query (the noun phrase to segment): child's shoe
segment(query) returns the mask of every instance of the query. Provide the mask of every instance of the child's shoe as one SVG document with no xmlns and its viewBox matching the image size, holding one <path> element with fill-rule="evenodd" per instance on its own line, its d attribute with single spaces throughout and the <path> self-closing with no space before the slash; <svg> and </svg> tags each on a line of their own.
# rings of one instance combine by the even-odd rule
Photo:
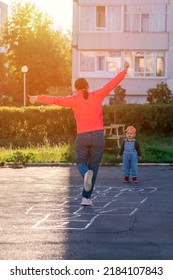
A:
<svg viewBox="0 0 173 280">
<path fill-rule="evenodd" d="M 129 176 L 125 176 L 124 179 L 124 183 L 129 183 Z"/>
<path fill-rule="evenodd" d="M 133 177 L 133 181 L 134 183 L 138 183 L 138 181 L 137 177 Z"/>
</svg>

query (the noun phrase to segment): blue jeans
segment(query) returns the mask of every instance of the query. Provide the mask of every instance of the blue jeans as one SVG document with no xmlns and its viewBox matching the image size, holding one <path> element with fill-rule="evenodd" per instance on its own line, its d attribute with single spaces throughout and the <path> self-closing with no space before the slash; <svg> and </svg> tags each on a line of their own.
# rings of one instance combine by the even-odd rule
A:
<svg viewBox="0 0 173 280">
<path fill-rule="evenodd" d="M 124 176 L 130 176 L 130 172 L 133 179 L 133 177 L 138 177 L 138 156 L 136 151 L 135 151 L 132 153 L 124 152 L 123 157 L 123 168 Z"/>
<path fill-rule="evenodd" d="M 104 131 L 102 130 L 96 130 L 98 131 L 94 131 L 83 133 L 77 134 L 76 141 L 76 154 L 77 166 L 79 171 L 83 178 L 88 169 L 93 171 L 92 185 L 91 190 L 87 192 L 83 187 L 82 196 L 86 198 L 90 198 L 96 181 L 98 171 L 102 158 L 102 157 L 104 150 L 105 145 L 104 138 Z"/>
<path fill-rule="evenodd" d="M 138 156 L 137 152 L 135 148 L 135 141 L 129 141 L 125 140 L 124 148 L 123 159 L 123 166 L 124 176 L 130 176 L 130 172 L 132 177 L 137 177 L 138 173 Z"/>
</svg>

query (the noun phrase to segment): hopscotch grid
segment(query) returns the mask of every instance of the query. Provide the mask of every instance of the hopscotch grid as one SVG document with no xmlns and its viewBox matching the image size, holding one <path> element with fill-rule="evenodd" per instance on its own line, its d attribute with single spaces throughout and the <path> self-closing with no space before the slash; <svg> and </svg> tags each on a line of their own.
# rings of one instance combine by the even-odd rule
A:
<svg viewBox="0 0 173 280">
<path fill-rule="evenodd" d="M 106 213 L 117 210 L 118 209 L 111 209 L 113 210 L 104 211 L 96 215 L 88 222 L 88 220 L 84 219 L 75 219 L 74 217 L 70 217 L 62 218 L 59 225 L 53 226 L 40 226 L 40 224 L 47 222 L 52 223 L 50 222 L 54 223 L 56 221 L 53 219 L 48 219 L 50 215 L 45 216 L 42 220 L 38 221 L 32 228 L 43 229 L 73 229 L 82 230 L 86 229 L 90 226 L 91 226 L 95 219 L 101 216 L 106 216 Z M 75 227 L 77 228 L 69 227 L 65 227 L 63 226 L 72 222 L 82 223 L 84 222 L 88 224 L 84 227 Z M 135 208 L 134 210 L 129 213 L 115 213 L 111 215 L 111 213 L 109 216 L 130 216 L 134 214 L 138 209 L 139 208 Z M 88 214 L 84 214 L 89 216 L 91 216 Z M 124 207 L 121 208 L 124 209 Z M 127 208 L 129 209 L 128 206 Z"/>
<path fill-rule="evenodd" d="M 108 212 L 112 216 L 116 215 L 117 216 L 132 216 L 138 211 L 138 207 L 124 207 L 124 206 L 106 210 L 102 211 L 102 209 L 106 209 L 110 206 L 112 202 L 120 203 L 124 203 L 135 204 L 143 204 L 148 198 L 147 196 L 140 201 L 127 201 L 128 197 L 118 199 L 121 195 L 125 195 L 128 192 L 137 191 L 140 193 L 144 193 L 144 191 L 147 191 L 152 188 L 152 190 L 148 193 L 152 193 L 158 190 L 156 187 L 149 187 L 144 189 L 138 188 L 133 189 L 123 188 L 124 189 L 118 188 L 119 192 L 113 197 L 118 198 L 108 202 L 101 207 L 93 206 L 88 209 L 93 209 L 96 213 L 100 212 L 91 218 L 85 219 L 84 216 L 86 217 L 86 215 L 90 217 L 93 213 L 83 213 L 82 210 L 88 207 L 80 207 L 69 215 L 73 215 L 65 218 L 61 217 L 58 222 L 61 224 L 54 226 L 43 226 L 46 222 L 50 223 L 54 223 L 57 219 L 48 219 L 53 213 L 45 216 L 30 228 L 35 229 L 61 229 L 84 230 L 90 227 L 98 217 L 107 215 Z M 77 201 L 79 196 L 81 196 L 81 193 L 75 197 L 70 198 L 69 196 L 63 203 L 52 211 L 60 211 L 60 214 L 63 214 L 67 212 L 61 211 L 60 210 L 63 205 L 66 210 L 66 204 L 69 209 L 76 206 L 78 205 L 73 205 L 69 208 L 69 201 Z M 97 195 L 92 199 L 97 203 L 96 199 L 106 194 L 113 189 L 115 190 L 115 187 L 110 187 L 105 190 L 101 191 L 96 191 Z M 73 222 L 78 224 L 83 223 L 87 224 L 83 227 L 78 227 L 68 226 L 68 224 Z M 24 214 L 31 214 L 38 215 L 38 213 L 32 213 L 34 206 L 31 206 Z M 126 213 L 116 213 L 122 209 L 126 211 L 132 209 Z M 42 201 L 47 201 L 54 196 L 53 195 L 43 199 Z M 47 204 L 44 205 L 47 206 Z"/>
</svg>

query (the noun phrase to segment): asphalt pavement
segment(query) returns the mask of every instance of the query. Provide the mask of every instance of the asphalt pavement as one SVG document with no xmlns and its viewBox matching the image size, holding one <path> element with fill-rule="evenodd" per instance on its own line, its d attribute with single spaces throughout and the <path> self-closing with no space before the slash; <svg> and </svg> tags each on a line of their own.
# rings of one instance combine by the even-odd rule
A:
<svg viewBox="0 0 173 280">
<path fill-rule="evenodd" d="M 136 260 L 173 260 L 173 166 L 139 166 L 139 184 L 132 183 L 126 184 L 122 183 L 123 176 L 121 166 L 101 166 L 93 195 L 93 206 L 86 207 L 80 206 L 83 183 L 76 166 L 44 166 L 28 167 L 20 169 L 8 168 L 0 168 L 0 260 Z"/>
</svg>

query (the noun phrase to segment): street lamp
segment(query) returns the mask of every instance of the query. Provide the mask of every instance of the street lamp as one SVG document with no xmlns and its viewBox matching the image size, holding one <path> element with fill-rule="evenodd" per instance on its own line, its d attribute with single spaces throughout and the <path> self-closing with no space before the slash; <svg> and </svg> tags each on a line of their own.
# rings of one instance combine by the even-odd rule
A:
<svg viewBox="0 0 173 280">
<path fill-rule="evenodd" d="M 26 74 L 28 71 L 28 67 L 26 66 L 22 66 L 21 70 L 24 75 L 24 108 L 26 105 Z"/>
</svg>

